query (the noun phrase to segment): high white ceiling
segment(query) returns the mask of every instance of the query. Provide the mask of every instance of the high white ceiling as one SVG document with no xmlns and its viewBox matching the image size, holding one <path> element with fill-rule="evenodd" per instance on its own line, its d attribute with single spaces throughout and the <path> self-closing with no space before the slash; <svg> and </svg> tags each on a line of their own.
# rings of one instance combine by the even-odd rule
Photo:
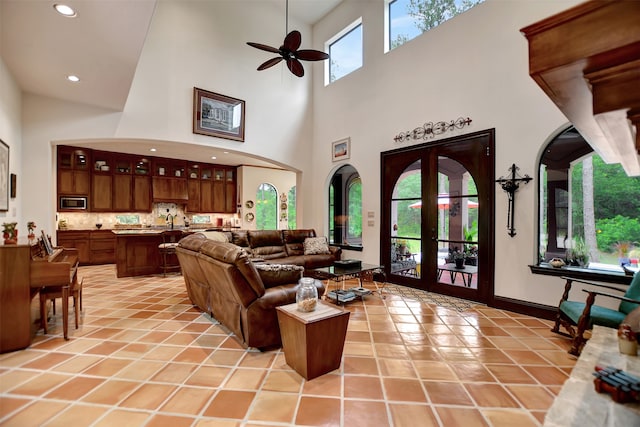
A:
<svg viewBox="0 0 640 427">
<path fill-rule="evenodd" d="M 54 0 L 0 0 L 0 55 L 23 92 L 120 111 L 124 108 L 139 58 L 156 5 L 156 0 L 61 0 L 57 2 L 69 5 L 77 11 L 77 18 L 67 18 L 60 15 L 53 9 Z M 291 0 L 289 14 L 305 23 L 314 24 L 342 0 Z M 268 2 L 285 11 L 285 0 L 258 0 L 262 2 Z M 70 74 L 76 74 L 82 78 L 80 84 L 73 84 L 64 78 Z M 232 0 L 236 2 L 246 2 L 248 11 L 255 0 Z M 246 158 L 240 164 L 250 164 Z M 165 1 L 186 1 L 182 0 L 160 0 Z M 231 1 L 227 0 L 206 0 L 211 1 Z"/>
</svg>

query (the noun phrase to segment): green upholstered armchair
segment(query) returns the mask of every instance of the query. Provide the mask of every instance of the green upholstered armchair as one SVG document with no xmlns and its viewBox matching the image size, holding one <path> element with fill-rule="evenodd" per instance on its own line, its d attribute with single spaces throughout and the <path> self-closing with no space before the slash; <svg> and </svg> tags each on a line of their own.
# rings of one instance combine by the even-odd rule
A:
<svg viewBox="0 0 640 427">
<path fill-rule="evenodd" d="M 566 281 L 565 289 L 558 308 L 555 325 L 552 329 L 553 332 L 571 336 L 573 340 L 569 353 L 574 355 L 579 356 L 586 340 L 583 335 L 586 330 L 591 329 L 594 324 L 617 329 L 624 318 L 640 304 L 640 272 L 636 272 L 627 290 L 616 287 L 564 277 Z M 619 292 L 625 295 L 615 295 L 610 293 L 587 289 L 582 290 L 588 294 L 585 302 L 573 301 L 568 300 L 571 287 L 573 282 L 583 283 L 594 287 L 607 289 Z M 603 296 L 616 299 L 620 302 L 617 310 L 595 305 L 596 296 Z M 568 334 L 560 332 L 560 324 L 567 330 Z"/>
</svg>

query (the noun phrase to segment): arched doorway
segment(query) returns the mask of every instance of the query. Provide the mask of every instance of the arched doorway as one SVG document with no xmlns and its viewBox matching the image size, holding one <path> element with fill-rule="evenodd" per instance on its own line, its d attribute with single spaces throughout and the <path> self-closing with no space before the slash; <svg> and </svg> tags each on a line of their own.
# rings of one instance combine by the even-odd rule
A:
<svg viewBox="0 0 640 427">
<path fill-rule="evenodd" d="M 475 133 L 382 153 L 381 261 L 391 282 L 488 303 L 493 296 L 494 224 L 494 130 Z M 454 266 L 456 257 L 464 258 L 462 265 Z"/>
</svg>

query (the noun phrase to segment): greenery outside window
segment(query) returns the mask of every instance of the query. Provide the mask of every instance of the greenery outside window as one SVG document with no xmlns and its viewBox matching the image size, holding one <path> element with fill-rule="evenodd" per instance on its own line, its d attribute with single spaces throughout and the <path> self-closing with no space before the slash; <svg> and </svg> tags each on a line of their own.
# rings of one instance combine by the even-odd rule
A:
<svg viewBox="0 0 640 427">
<path fill-rule="evenodd" d="M 278 229 L 277 225 L 278 213 L 278 204 L 277 191 L 273 185 L 267 183 L 263 183 L 258 186 L 258 189 L 256 195 L 256 228 L 260 230 L 274 230 Z"/>
<path fill-rule="evenodd" d="M 606 164 L 592 149 L 572 126 L 554 138 L 545 149 L 540 161 L 539 228 L 540 261 L 548 261 L 552 258 L 559 257 L 574 265 L 592 268 L 619 268 L 621 264 L 637 264 L 640 254 L 640 220 L 637 215 L 640 210 L 640 177 L 628 177 L 619 164 Z"/>
<path fill-rule="evenodd" d="M 296 188 L 294 185 L 289 191 L 287 205 L 288 229 L 297 229 L 297 222 L 296 199 Z"/>
<path fill-rule="evenodd" d="M 359 175 L 356 169 L 350 165 L 345 165 L 338 169 L 333 176 L 329 188 L 329 239 L 331 244 L 358 249 L 362 247 L 362 183 Z"/>
<path fill-rule="evenodd" d="M 485 0 L 385 0 L 385 53 L 409 41 L 427 31 L 479 4 Z"/>
<path fill-rule="evenodd" d="M 362 19 L 361 17 L 325 43 L 325 50 L 329 52 L 330 57 L 329 61 L 325 61 L 325 85 L 328 85 L 362 67 L 363 63 L 363 34 Z"/>
</svg>

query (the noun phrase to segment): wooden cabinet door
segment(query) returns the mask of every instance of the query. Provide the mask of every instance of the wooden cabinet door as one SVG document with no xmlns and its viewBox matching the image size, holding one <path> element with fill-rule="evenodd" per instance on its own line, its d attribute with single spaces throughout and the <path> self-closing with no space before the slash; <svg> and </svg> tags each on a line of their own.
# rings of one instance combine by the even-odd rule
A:
<svg viewBox="0 0 640 427">
<path fill-rule="evenodd" d="M 79 195 L 88 195 L 90 190 L 90 175 L 88 171 L 74 171 L 74 194 Z"/>
<path fill-rule="evenodd" d="M 236 185 L 235 174 L 233 169 L 226 169 L 225 194 L 225 213 L 235 213 L 237 209 L 236 204 Z"/>
<path fill-rule="evenodd" d="M 113 197 L 112 184 L 112 176 L 105 174 L 94 174 L 92 179 L 91 204 L 91 211 L 108 211 L 112 210 L 112 201 Z"/>
<path fill-rule="evenodd" d="M 57 235 L 56 244 L 65 248 L 75 248 L 78 250 L 79 262 L 82 264 L 90 264 L 90 255 L 89 232 L 85 231 L 62 231 L 58 230 Z"/>
<path fill-rule="evenodd" d="M 140 212 L 149 212 L 152 210 L 151 187 L 151 178 L 148 176 L 133 176 L 133 211 Z"/>
<path fill-rule="evenodd" d="M 188 197 L 187 206 L 187 212 L 200 212 L 201 205 L 200 202 L 200 181 L 196 179 L 189 179 L 187 182 Z"/>
<path fill-rule="evenodd" d="M 200 183 L 200 211 L 209 213 L 214 212 L 213 195 L 213 185 L 212 181 L 208 180 L 202 180 Z"/>
<path fill-rule="evenodd" d="M 123 175 L 117 174 L 113 176 L 113 211 L 132 211 L 132 175 Z"/>
<path fill-rule="evenodd" d="M 59 195 L 71 195 L 75 194 L 74 177 L 74 171 L 66 169 L 58 169 L 58 191 Z"/>
</svg>

